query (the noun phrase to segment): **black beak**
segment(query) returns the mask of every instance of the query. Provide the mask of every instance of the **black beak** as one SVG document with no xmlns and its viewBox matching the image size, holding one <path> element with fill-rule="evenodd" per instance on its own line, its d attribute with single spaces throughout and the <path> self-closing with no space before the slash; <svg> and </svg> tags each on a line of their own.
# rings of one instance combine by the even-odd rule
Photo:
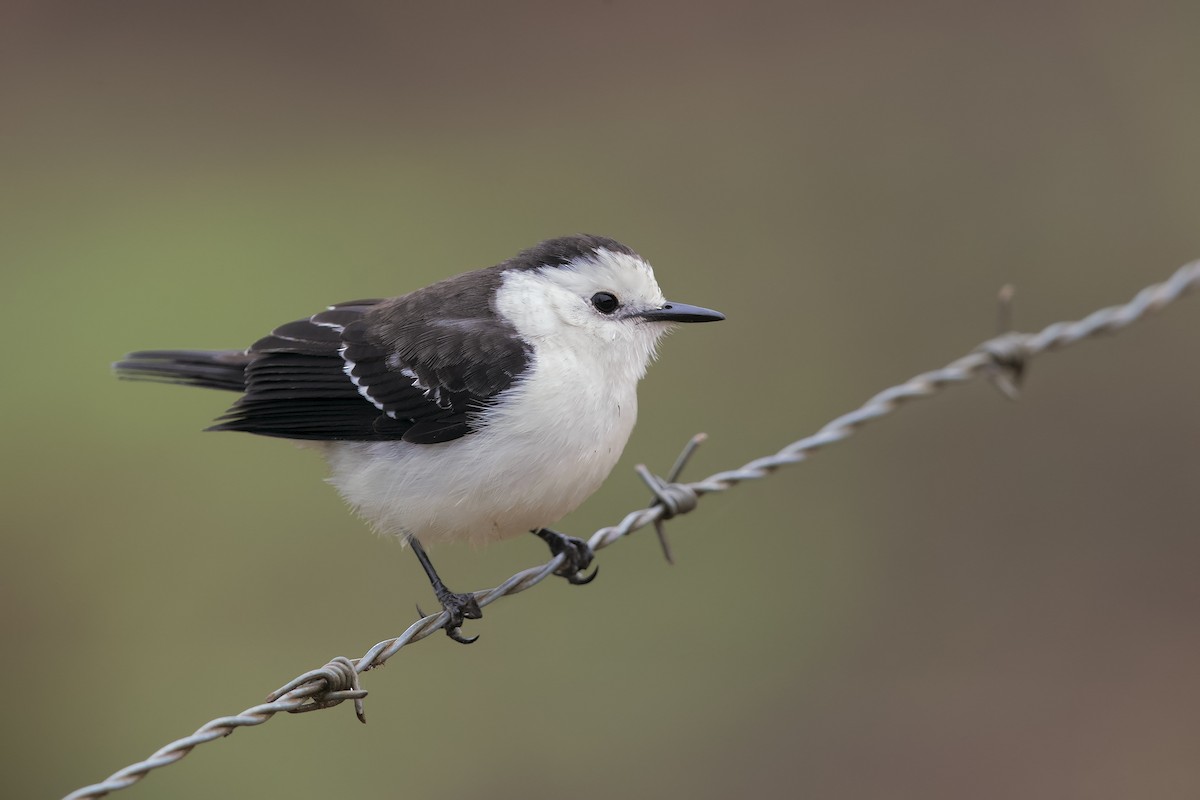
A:
<svg viewBox="0 0 1200 800">
<path fill-rule="evenodd" d="M 693 323 L 725 320 L 725 315 L 717 311 L 697 306 L 681 303 L 667 302 L 660 308 L 639 312 L 636 316 L 649 321 L 660 322 Z"/>
</svg>

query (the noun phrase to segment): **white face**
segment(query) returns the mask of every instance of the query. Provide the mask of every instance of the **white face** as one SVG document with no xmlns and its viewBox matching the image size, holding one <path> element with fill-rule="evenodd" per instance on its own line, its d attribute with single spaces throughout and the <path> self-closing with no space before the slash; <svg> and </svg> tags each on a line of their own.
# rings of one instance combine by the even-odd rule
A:
<svg viewBox="0 0 1200 800">
<path fill-rule="evenodd" d="M 639 312 L 661 308 L 666 301 L 649 264 L 638 257 L 602 249 L 567 266 L 508 273 L 496 297 L 497 309 L 515 326 L 522 337 L 530 341 L 564 340 L 573 347 L 602 350 L 611 357 L 629 360 L 643 369 L 653 356 L 656 342 L 672 325 L 667 322 L 646 320 L 638 316 Z"/>
</svg>

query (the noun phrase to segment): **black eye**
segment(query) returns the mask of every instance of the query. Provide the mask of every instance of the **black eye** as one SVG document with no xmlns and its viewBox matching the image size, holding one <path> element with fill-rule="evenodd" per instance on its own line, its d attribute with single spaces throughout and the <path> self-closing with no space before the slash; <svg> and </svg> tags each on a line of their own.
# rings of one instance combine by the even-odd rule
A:
<svg viewBox="0 0 1200 800">
<path fill-rule="evenodd" d="M 620 304 L 616 296 L 608 292 L 598 292 L 592 296 L 591 301 L 592 305 L 600 312 L 607 315 L 613 313 L 618 309 Z"/>
</svg>

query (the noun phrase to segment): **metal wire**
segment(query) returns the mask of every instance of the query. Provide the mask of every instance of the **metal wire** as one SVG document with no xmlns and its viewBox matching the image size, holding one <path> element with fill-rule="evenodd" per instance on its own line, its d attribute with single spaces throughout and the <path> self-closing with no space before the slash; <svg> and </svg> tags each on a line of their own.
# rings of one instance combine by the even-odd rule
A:
<svg viewBox="0 0 1200 800">
<path fill-rule="evenodd" d="M 862 426 L 891 413 L 904 404 L 987 374 L 1006 394 L 1015 395 L 1026 365 L 1033 357 L 1103 333 L 1114 332 L 1176 300 L 1200 286 L 1200 260 L 1181 267 L 1166 281 L 1146 287 L 1127 303 L 1098 310 L 1079 321 L 1054 323 L 1034 334 L 1004 333 L 940 369 L 926 372 L 878 393 L 859 408 L 832 420 L 814 434 L 787 445 L 776 453 L 692 483 L 675 483 L 681 468 L 702 437 L 693 438 L 664 482 L 639 465 L 639 471 L 655 495 L 651 505 L 628 513 L 617 525 L 596 530 L 588 542 L 594 550 L 601 550 L 632 532 L 652 524 L 658 527 L 666 556 L 670 557 L 660 523 L 676 515 L 692 511 L 704 495 L 728 490 L 744 481 L 763 478 L 780 468 L 806 460 L 810 454 L 853 435 Z M 136 783 L 149 772 L 180 760 L 199 745 L 228 735 L 238 728 L 263 724 L 280 712 L 302 712 L 332 707 L 348 699 L 354 702 L 359 718 L 363 720 L 362 699 L 367 693 L 358 687 L 358 675 L 385 663 L 404 647 L 441 630 L 449 618 L 446 611 L 419 619 L 398 637 L 381 641 L 356 660 L 338 656 L 322 668 L 302 674 L 268 696 L 266 703 L 256 705 L 235 716 L 216 718 L 189 735 L 164 746 L 146 759 L 114 773 L 104 781 L 78 789 L 66 796 L 68 800 L 98 798 Z M 481 607 L 540 583 L 562 566 L 562 554 L 542 565 L 519 572 L 496 587 L 473 593 Z"/>
</svg>

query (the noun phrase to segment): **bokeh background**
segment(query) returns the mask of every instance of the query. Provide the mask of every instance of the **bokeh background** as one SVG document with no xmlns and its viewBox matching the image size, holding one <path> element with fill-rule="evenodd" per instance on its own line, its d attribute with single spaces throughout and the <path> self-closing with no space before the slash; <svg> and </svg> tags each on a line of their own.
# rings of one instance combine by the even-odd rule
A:
<svg viewBox="0 0 1200 800">
<path fill-rule="evenodd" d="M 809 433 L 883 387 L 958 356 L 994 333 L 998 287 L 1016 284 L 1015 325 L 1028 330 L 1122 300 L 1200 253 L 1200 6 L 1193 2 L 827 3 L 181 3 L 6 0 L 0 8 L 0 281 L 6 349 L 0 523 L 5 700 L 2 797 L 49 797 L 102 778 L 216 716 L 238 712 L 293 675 L 401 632 L 430 593 L 414 559 L 346 513 L 316 456 L 285 442 L 200 432 L 231 398 L 216 393 L 114 381 L 107 364 L 128 350 L 151 347 L 236 347 L 332 301 L 404 292 L 457 271 L 493 263 L 542 238 L 582 230 L 619 237 L 651 258 L 670 297 L 724 309 L 728 322 L 678 332 L 644 384 L 640 427 L 606 487 L 561 527 L 586 534 L 646 501 L 634 464 L 665 470 L 688 435 L 709 432 L 690 476 L 732 467 Z M 348 709 L 275 720 L 203 748 L 122 797 L 727 797 L 745 794 L 856 798 L 1193 798 L 1200 795 L 1200 300 L 1190 299 L 1119 335 L 1037 360 L 1017 405 L 982 383 L 919 404 L 800 466 L 718 498 L 672 524 L 678 565 L 667 567 L 648 533 L 603 552 L 599 580 L 579 590 L 558 580 L 489 608 L 470 649 L 436 636 L 367 676 L 369 726 Z M 533 537 L 485 549 L 441 548 L 436 559 L 455 588 L 484 588 L 545 557 Z"/>
</svg>

